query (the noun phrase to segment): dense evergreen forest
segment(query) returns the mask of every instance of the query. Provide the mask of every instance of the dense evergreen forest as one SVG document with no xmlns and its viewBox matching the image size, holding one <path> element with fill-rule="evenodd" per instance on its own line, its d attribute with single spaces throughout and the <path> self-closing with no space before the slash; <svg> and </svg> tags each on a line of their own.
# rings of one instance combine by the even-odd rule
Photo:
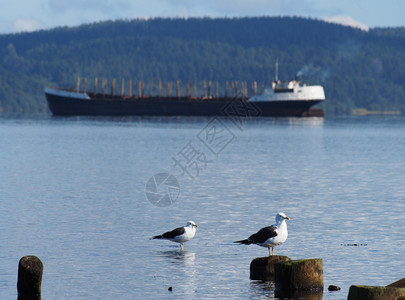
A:
<svg viewBox="0 0 405 300">
<path fill-rule="evenodd" d="M 376 111 L 405 111 L 405 32 L 405 28 L 378 28 L 365 31 L 312 19 L 293 17 L 260 17 L 255 18 L 188 18 L 108 21 L 70 28 L 64 27 L 28 33 L 0 35 L 0 112 L 47 112 L 47 106 L 43 91 L 46 86 L 75 86 L 77 77 L 87 78 L 89 83 L 96 78 L 133 80 L 136 84 L 140 79 L 146 82 L 161 80 L 199 83 L 206 79 L 221 83 L 228 81 L 264 82 L 268 87 L 274 78 L 275 62 L 279 61 L 279 79 L 288 80 L 299 74 L 300 79 L 309 84 L 323 84 L 328 99 L 322 106 L 327 115 L 350 114 L 355 107 Z"/>
</svg>

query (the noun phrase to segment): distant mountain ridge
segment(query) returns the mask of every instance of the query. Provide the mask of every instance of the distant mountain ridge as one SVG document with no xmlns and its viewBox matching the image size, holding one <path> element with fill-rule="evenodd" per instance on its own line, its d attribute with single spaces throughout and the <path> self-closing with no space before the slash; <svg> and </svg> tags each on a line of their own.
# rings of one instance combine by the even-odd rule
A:
<svg viewBox="0 0 405 300">
<path fill-rule="evenodd" d="M 350 114 L 353 109 L 362 108 L 372 111 L 405 111 L 405 71 L 405 28 L 378 28 L 367 31 L 311 19 L 292 17 L 259 17 L 255 18 L 188 18 L 108 21 L 69 28 L 65 27 L 28 33 L 0 35 L 0 109 L 4 112 L 47 112 L 43 91 L 46 86 L 74 86 L 77 77 L 88 78 L 88 83 L 97 78 L 140 81 L 163 81 L 198 82 L 210 80 L 222 83 L 226 81 L 250 81 L 264 82 L 268 86 L 274 78 L 274 65 L 277 58 L 279 62 L 279 79 L 289 80 L 298 74 L 302 80 L 310 84 L 323 84 L 328 99 L 322 106 L 327 115 Z"/>
</svg>

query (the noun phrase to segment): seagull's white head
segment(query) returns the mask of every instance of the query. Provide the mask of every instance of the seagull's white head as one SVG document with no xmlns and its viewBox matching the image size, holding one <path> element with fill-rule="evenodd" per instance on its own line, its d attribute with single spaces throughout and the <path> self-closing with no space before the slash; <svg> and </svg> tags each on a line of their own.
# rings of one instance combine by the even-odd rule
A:
<svg viewBox="0 0 405 300">
<path fill-rule="evenodd" d="M 188 221 L 186 225 L 186 227 L 190 227 L 188 226 L 193 227 L 198 227 L 198 225 L 193 221 Z"/>
<path fill-rule="evenodd" d="M 277 225 L 278 223 L 284 221 L 282 220 L 287 220 L 291 219 L 284 214 L 286 213 L 280 212 L 278 213 L 277 213 L 276 217 L 276 221 Z"/>
</svg>

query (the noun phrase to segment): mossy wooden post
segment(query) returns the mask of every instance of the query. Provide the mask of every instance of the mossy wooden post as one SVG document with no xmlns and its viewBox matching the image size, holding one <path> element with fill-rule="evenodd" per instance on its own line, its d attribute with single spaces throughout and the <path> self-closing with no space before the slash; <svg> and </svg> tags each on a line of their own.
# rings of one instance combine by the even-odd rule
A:
<svg viewBox="0 0 405 300">
<path fill-rule="evenodd" d="M 255 258 L 251 263 L 250 266 L 250 278 L 251 280 L 274 281 L 274 267 L 275 263 L 282 261 L 288 261 L 292 260 L 289 257 L 285 256 L 280 256 L 274 255 L 276 256 L 271 256 Z"/>
<path fill-rule="evenodd" d="M 287 262 L 280 262 L 275 265 L 275 287 L 276 291 L 319 291 L 323 290 L 323 263 L 322 259 L 305 259 L 303 260 L 298 260 Z"/>
<path fill-rule="evenodd" d="M 206 82 L 204 79 L 203 84 L 204 97 L 207 98 L 207 87 Z"/>
<path fill-rule="evenodd" d="M 388 285 L 386 286 L 388 287 L 403 288 L 405 288 L 405 278 L 403 278 L 395 282 Z"/>
<path fill-rule="evenodd" d="M 77 79 L 76 88 L 76 92 L 79 92 L 80 88 L 80 82 L 81 80 L 79 76 Z"/>
<path fill-rule="evenodd" d="M 18 269 L 18 283 L 17 281 L 18 298 L 19 300 L 34 299 L 38 300 L 41 299 L 41 285 L 43 270 L 43 265 L 41 261 L 38 257 L 34 256 L 25 256 L 20 259 Z"/>
<path fill-rule="evenodd" d="M 405 288 L 386 287 L 372 286 L 366 286 L 352 285 L 349 290 L 349 293 L 347 299 L 350 300 L 360 300 L 364 299 L 371 300 L 396 300 L 400 297 L 405 295 Z"/>
</svg>

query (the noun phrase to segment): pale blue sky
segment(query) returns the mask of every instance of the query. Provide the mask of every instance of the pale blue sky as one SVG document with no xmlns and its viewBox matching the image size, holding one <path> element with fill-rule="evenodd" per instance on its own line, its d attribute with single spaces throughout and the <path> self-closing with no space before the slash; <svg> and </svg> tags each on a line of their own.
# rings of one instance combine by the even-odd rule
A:
<svg viewBox="0 0 405 300">
<path fill-rule="evenodd" d="M 0 0 L 0 33 L 9 33 L 47 29 L 60 26 L 72 26 L 106 20 L 158 17 L 232 17 L 255 16 L 300 16 L 326 20 L 332 20 L 363 27 L 392 27 L 405 26 L 405 0 L 265 0 L 125 0 Z"/>
</svg>

